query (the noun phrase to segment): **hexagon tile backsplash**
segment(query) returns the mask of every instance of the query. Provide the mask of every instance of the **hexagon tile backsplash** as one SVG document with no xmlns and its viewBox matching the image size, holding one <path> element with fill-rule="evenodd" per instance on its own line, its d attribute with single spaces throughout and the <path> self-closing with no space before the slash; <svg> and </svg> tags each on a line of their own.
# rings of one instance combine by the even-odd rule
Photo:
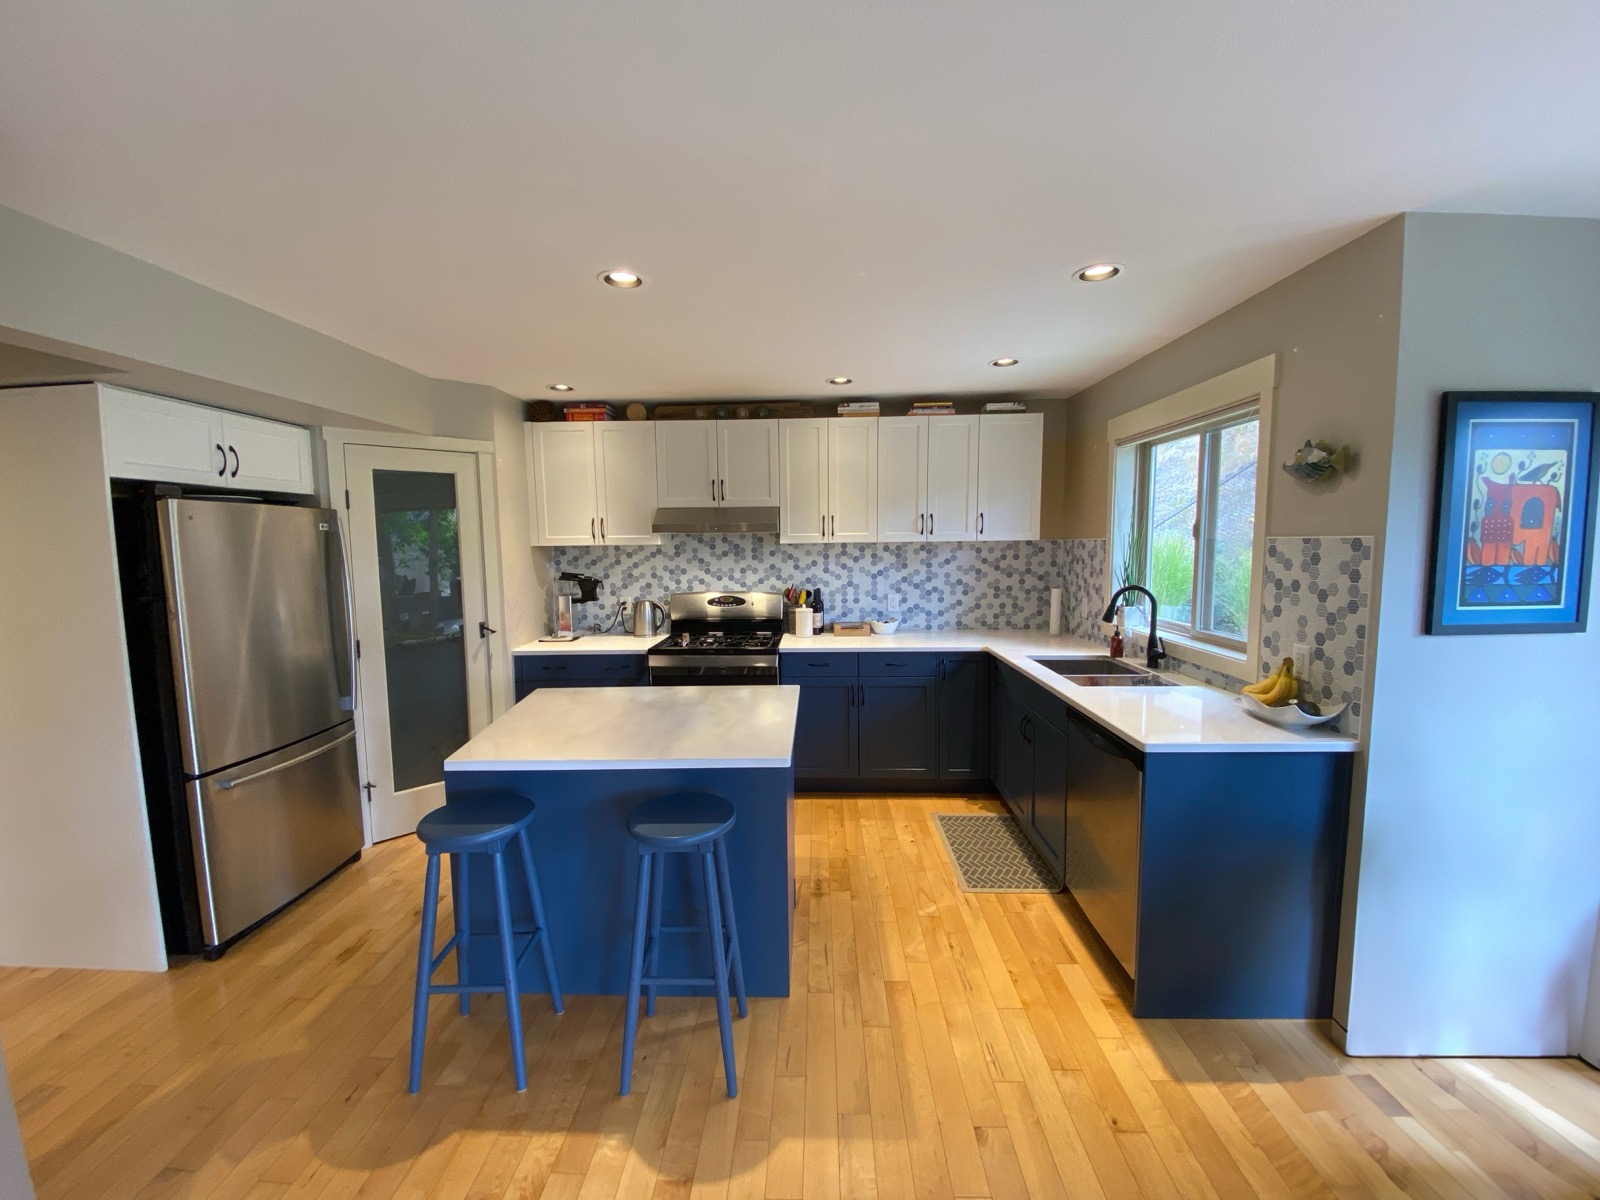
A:
<svg viewBox="0 0 1600 1200">
<path fill-rule="evenodd" d="M 842 543 L 790 546 L 769 535 L 666 535 L 659 547 L 561 547 L 553 550 L 553 568 L 600 577 L 603 604 L 642 595 L 664 601 L 670 592 L 720 589 L 781 590 L 790 585 L 820 587 L 828 620 L 860 619 L 898 611 L 906 629 L 1047 629 L 1050 587 L 1063 587 L 1066 632 L 1097 641 L 1107 634 L 1099 618 L 1106 599 L 1106 539 L 978 543 Z M 1312 649 L 1311 686 L 1322 701 L 1351 705 L 1337 727 L 1352 733 L 1359 731 L 1364 696 L 1373 540 L 1365 537 L 1269 538 L 1263 578 L 1260 665 L 1263 671 L 1303 641 Z M 1180 651 L 1173 653 L 1173 669 L 1214 685 L 1237 691 L 1241 683 L 1183 660 Z M 580 620 L 606 619 L 598 604 Z"/>
</svg>

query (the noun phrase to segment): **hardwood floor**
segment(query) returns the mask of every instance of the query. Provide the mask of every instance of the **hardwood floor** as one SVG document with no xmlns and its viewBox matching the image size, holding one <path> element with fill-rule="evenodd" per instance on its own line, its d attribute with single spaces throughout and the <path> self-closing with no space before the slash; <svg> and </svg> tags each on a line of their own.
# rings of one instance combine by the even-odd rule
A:
<svg viewBox="0 0 1600 1200">
<path fill-rule="evenodd" d="M 414 842 L 387 843 L 216 964 L 188 964 L 163 976 L 36 970 L 0 971 L 0 1028 L 39 1195 L 50 1200 L 179 1197 L 607 1200 L 611 1197 L 934 1200 L 941 1197 L 1276 1197 L 1577 1198 L 1600 1194 L 1600 1075 L 1573 1060 L 1358 1060 L 1341 1057 L 1316 1027 L 1296 1022 L 1136 1022 L 1068 900 L 1044 895 L 968 895 L 959 891 L 928 813 L 994 808 L 964 799 L 804 798 L 799 802 L 798 867 L 802 880 L 792 997 L 753 1002 L 749 1019 L 735 1023 L 742 1093 L 732 1102 L 722 1092 L 715 1020 L 706 1000 L 662 1000 L 658 1017 L 642 1022 L 634 1093 L 616 1097 L 622 1007 L 619 998 L 571 997 L 560 1019 L 537 997 L 524 1002 L 531 1086 L 520 1096 L 512 1086 L 502 1004 L 481 998 L 468 1020 L 436 998 L 422 1094 L 405 1093 L 409 1006 L 423 870 Z"/>
</svg>

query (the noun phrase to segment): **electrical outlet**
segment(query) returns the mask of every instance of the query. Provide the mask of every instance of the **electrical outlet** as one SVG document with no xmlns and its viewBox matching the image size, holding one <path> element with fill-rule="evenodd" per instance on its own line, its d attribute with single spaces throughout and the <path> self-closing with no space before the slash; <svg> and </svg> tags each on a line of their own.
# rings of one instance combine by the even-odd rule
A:
<svg viewBox="0 0 1600 1200">
<path fill-rule="evenodd" d="M 1309 675 L 1311 656 L 1311 647 L 1304 643 L 1298 643 L 1293 650 L 1293 666 L 1296 677 L 1301 680 L 1306 680 Z"/>
</svg>

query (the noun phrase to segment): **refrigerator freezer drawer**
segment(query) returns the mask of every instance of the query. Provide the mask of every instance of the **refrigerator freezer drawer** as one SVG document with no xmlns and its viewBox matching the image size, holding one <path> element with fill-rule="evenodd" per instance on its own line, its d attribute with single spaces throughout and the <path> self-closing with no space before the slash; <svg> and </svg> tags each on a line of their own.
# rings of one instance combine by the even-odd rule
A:
<svg viewBox="0 0 1600 1200">
<path fill-rule="evenodd" d="M 363 845 L 354 727 L 348 723 L 274 753 L 188 784 L 204 940 L 209 947 L 221 944 L 299 896 L 357 853 Z"/>
</svg>

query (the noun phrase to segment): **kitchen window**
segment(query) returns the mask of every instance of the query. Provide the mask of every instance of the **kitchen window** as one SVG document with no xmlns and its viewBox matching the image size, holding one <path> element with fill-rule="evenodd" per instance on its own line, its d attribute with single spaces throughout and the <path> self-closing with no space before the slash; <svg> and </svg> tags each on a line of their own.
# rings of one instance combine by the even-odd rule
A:
<svg viewBox="0 0 1600 1200">
<path fill-rule="evenodd" d="M 1113 462 L 1111 588 L 1138 582 L 1156 594 L 1161 634 L 1177 656 L 1240 678 L 1253 678 L 1263 552 L 1264 482 L 1260 474 L 1270 416 L 1274 359 L 1268 358 L 1130 413 L 1109 423 Z M 1127 615 L 1132 628 L 1145 630 L 1149 614 L 1130 606 Z"/>
</svg>

